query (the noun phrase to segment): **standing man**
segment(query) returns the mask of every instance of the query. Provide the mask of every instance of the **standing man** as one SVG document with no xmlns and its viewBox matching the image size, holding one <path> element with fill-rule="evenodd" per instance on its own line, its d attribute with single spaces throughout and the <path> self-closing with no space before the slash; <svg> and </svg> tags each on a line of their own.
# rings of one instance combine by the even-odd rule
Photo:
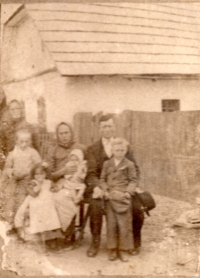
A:
<svg viewBox="0 0 200 278">
<path fill-rule="evenodd" d="M 99 181 L 104 162 L 109 159 L 112 155 L 111 148 L 111 143 L 114 138 L 115 129 L 115 125 L 113 117 L 110 113 L 106 115 L 103 115 L 100 119 L 100 127 L 101 139 L 96 142 L 88 148 L 87 153 L 88 169 L 88 173 L 86 178 L 86 182 L 87 186 L 85 194 L 86 199 L 90 199 L 89 200 L 91 206 L 90 217 L 90 226 L 92 237 L 92 241 L 90 247 L 87 252 L 88 257 L 95 257 L 98 252 L 100 244 L 100 238 L 102 225 L 103 215 L 102 196 L 102 192 L 99 187 L 100 181 Z M 131 250 L 131 254 L 134 255 L 138 254 L 141 243 L 141 229 L 143 224 L 144 218 L 140 203 L 135 197 L 136 196 L 132 197 L 133 209 L 133 233 L 135 250 Z M 139 180 L 139 176 L 140 174 L 139 169 L 134 158 L 132 150 L 129 147 L 125 157 L 132 161 L 135 165 L 136 170 L 137 174 L 137 180 Z"/>
</svg>

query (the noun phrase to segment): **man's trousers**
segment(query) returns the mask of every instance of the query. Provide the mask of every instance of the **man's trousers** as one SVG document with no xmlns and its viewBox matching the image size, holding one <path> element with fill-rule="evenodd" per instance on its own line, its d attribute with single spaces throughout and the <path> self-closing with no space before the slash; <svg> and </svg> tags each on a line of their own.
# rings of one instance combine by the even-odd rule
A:
<svg viewBox="0 0 200 278">
<path fill-rule="evenodd" d="M 90 213 L 90 227 L 93 238 L 99 239 L 101 234 L 102 225 L 102 221 L 104 212 L 104 204 L 102 200 L 100 199 L 91 199 L 90 204 L 91 208 Z M 132 217 L 133 231 L 134 247 L 137 248 L 141 246 L 141 230 L 143 225 L 144 219 L 144 214 L 141 208 L 141 204 L 137 197 L 133 196 L 132 199 Z"/>
</svg>

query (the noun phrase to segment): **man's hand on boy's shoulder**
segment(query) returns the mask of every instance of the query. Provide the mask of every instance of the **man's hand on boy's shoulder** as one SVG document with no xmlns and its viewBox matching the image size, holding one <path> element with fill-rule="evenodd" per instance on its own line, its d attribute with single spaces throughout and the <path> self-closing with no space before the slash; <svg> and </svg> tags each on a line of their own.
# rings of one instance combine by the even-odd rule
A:
<svg viewBox="0 0 200 278">
<path fill-rule="evenodd" d="M 96 186 L 93 191 L 92 198 L 95 199 L 102 199 L 104 194 L 103 190 L 102 190 L 97 186 Z"/>
<path fill-rule="evenodd" d="M 43 160 L 42 165 L 44 168 L 48 168 L 49 166 L 49 165 L 45 160 L 44 162 Z"/>
</svg>

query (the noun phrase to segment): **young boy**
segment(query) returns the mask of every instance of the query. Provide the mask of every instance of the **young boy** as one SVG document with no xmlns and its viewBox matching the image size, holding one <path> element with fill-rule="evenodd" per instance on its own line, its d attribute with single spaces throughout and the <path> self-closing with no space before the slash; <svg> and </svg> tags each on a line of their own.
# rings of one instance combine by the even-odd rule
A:
<svg viewBox="0 0 200 278">
<path fill-rule="evenodd" d="M 4 206 L 5 215 L 5 219 L 10 225 L 10 229 L 7 233 L 9 234 L 14 232 L 13 227 L 14 217 L 18 209 L 23 202 L 27 194 L 27 186 L 30 179 L 30 173 L 33 166 L 41 162 L 41 158 L 38 152 L 34 149 L 30 147 L 31 137 L 31 133 L 26 129 L 21 129 L 16 132 L 16 144 L 13 151 L 10 152 L 6 160 L 4 171 L 4 181 L 7 185 L 7 189 L 6 187 L 8 198 Z"/>
<path fill-rule="evenodd" d="M 128 251 L 133 249 L 133 236 L 132 225 L 131 202 L 131 196 L 134 195 L 137 180 L 136 175 L 136 170 L 134 164 L 129 160 L 125 157 L 128 147 L 128 143 L 125 139 L 117 138 L 112 141 L 112 151 L 113 157 L 104 163 L 102 173 L 101 172 L 100 185 L 101 189 L 103 190 L 106 201 L 107 232 L 107 247 L 109 251 L 109 260 L 113 261 L 117 259 L 117 255 L 124 262 L 128 262 Z"/>
</svg>

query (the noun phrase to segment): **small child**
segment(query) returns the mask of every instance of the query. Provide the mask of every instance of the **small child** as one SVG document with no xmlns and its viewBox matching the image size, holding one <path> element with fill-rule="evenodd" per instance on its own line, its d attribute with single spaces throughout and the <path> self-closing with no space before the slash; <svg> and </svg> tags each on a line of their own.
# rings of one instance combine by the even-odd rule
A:
<svg viewBox="0 0 200 278">
<path fill-rule="evenodd" d="M 84 180 L 87 172 L 86 161 L 84 160 L 84 156 L 82 151 L 78 149 L 73 149 L 69 155 L 69 160 L 65 166 L 77 166 L 77 171 L 72 175 L 65 175 L 63 180 L 58 181 L 56 185 L 52 190 L 55 196 L 55 205 L 60 219 L 63 232 L 67 232 L 66 231 L 74 217 L 78 211 L 78 205 L 82 199 L 85 188 Z"/>
<path fill-rule="evenodd" d="M 51 181 L 46 179 L 47 174 L 44 166 L 40 163 L 35 166 L 32 170 L 32 178 L 35 178 L 29 184 L 28 190 L 29 194 L 26 198 L 21 206 L 17 212 L 15 218 L 15 226 L 20 232 L 22 236 L 25 233 L 31 234 L 38 235 L 42 241 L 43 245 L 43 249 L 46 254 L 46 247 L 45 243 L 47 239 L 46 236 L 46 232 L 56 230 L 61 228 L 60 222 L 55 207 L 54 203 L 53 194 L 50 189 L 51 189 Z M 27 222 L 27 213 L 29 218 Z"/>
<path fill-rule="evenodd" d="M 125 156 L 127 152 L 128 147 L 128 143 L 125 139 L 117 138 L 112 141 L 112 151 L 113 157 L 110 159 L 104 162 L 102 171 L 100 179 L 100 188 L 104 191 L 104 195 L 106 200 L 106 204 L 107 232 L 107 246 L 109 250 L 109 260 L 113 261 L 117 259 L 117 255 L 124 262 L 128 261 L 128 251 L 133 249 L 133 239 L 132 222 L 131 201 L 131 197 L 134 193 L 136 185 L 136 170 L 134 164 L 129 160 Z"/>
<path fill-rule="evenodd" d="M 10 152 L 7 157 L 4 169 L 3 180 L 6 186 L 5 191 L 7 191 L 7 195 L 8 197 L 5 203 L 4 207 L 5 215 L 5 219 L 10 225 L 10 230 L 7 231 L 7 234 L 12 234 L 14 231 L 13 227 L 14 217 L 18 209 L 23 202 L 27 194 L 27 185 L 30 179 L 30 173 L 33 166 L 41 162 L 41 158 L 38 152 L 34 148 L 29 147 L 31 139 L 31 133 L 25 129 L 21 129 L 16 132 L 16 144 L 13 151 Z"/>
</svg>

